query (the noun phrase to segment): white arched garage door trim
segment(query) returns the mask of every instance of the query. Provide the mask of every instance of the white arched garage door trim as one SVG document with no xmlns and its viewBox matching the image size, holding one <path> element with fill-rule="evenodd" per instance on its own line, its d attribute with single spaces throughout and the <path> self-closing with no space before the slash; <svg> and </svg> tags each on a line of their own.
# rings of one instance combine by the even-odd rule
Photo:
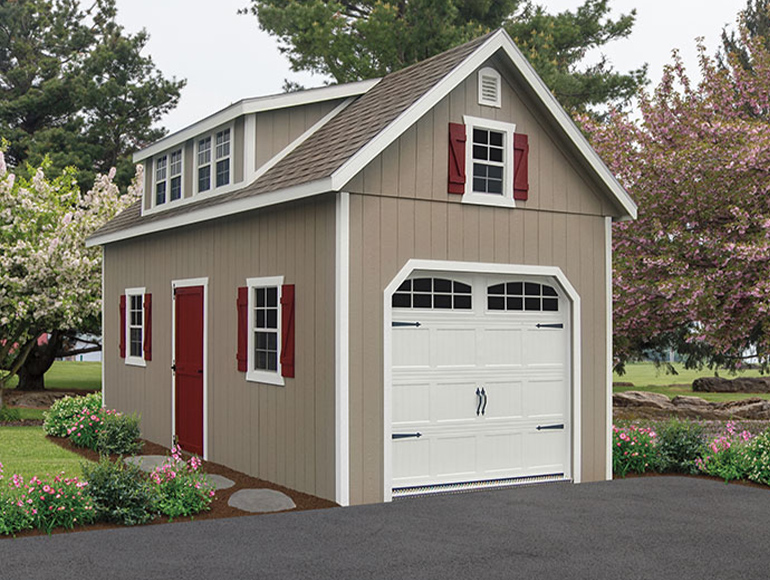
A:
<svg viewBox="0 0 770 580">
<path fill-rule="evenodd" d="M 569 365 L 571 428 L 570 439 L 572 443 L 570 469 L 571 479 L 577 484 L 580 480 L 581 455 L 580 451 L 581 427 L 580 400 L 581 396 L 580 367 L 581 356 L 580 341 L 580 296 L 559 267 L 543 266 L 410 259 L 384 290 L 383 298 L 384 366 L 383 418 L 384 430 L 383 450 L 384 500 L 389 501 L 393 498 L 392 392 L 393 384 L 392 359 L 392 296 L 396 289 L 415 271 L 423 272 L 527 276 L 542 278 L 549 278 L 556 282 L 569 301 L 570 352 Z"/>
</svg>

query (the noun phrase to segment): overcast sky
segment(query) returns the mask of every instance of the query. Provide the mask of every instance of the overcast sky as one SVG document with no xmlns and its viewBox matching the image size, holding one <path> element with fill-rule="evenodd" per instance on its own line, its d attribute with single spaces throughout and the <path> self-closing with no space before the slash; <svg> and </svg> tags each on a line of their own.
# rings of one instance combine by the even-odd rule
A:
<svg viewBox="0 0 770 580">
<path fill-rule="evenodd" d="M 178 107 L 161 122 L 169 131 L 176 131 L 242 98 L 280 93 L 285 77 L 309 87 L 322 85 L 325 78 L 290 72 L 288 62 L 278 51 L 276 41 L 259 30 L 255 16 L 236 15 L 237 9 L 246 5 L 248 0 L 117 0 L 118 19 L 131 33 L 145 28 L 150 35 L 147 52 L 167 77 L 186 78 L 187 82 Z M 658 82 L 663 67 L 670 59 L 672 49 L 679 48 L 688 70 L 694 73 L 697 68 L 695 38 L 702 35 L 711 54 L 717 49 L 722 28 L 726 25 L 734 26 L 738 12 L 746 6 L 746 0 L 721 0 L 707 3 L 702 0 L 610 0 L 615 14 L 637 9 L 637 19 L 632 35 L 627 39 L 612 43 L 601 50 L 618 71 L 628 71 L 649 62 L 649 78 L 654 83 Z M 576 8 L 582 0 L 539 0 L 551 12 Z"/>
</svg>

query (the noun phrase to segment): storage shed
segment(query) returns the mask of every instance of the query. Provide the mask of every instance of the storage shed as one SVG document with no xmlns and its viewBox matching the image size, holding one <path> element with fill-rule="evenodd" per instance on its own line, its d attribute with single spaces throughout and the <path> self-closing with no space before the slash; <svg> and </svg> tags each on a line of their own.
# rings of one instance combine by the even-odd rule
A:
<svg viewBox="0 0 770 580">
<path fill-rule="evenodd" d="M 88 243 L 104 247 L 104 404 L 141 415 L 143 436 L 166 446 L 177 440 L 183 448 L 238 470 L 346 505 L 385 501 L 399 495 L 550 480 L 590 481 L 611 478 L 611 221 L 636 217 L 634 204 L 502 29 L 377 80 L 244 100 L 155 143 L 134 156 L 146 168 L 143 198 L 94 234 Z"/>
</svg>

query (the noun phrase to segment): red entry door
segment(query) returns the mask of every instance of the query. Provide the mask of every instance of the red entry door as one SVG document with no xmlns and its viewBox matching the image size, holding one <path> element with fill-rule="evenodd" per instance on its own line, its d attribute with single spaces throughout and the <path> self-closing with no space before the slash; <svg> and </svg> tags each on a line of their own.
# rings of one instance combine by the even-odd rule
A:
<svg viewBox="0 0 770 580">
<path fill-rule="evenodd" d="M 204 376 L 203 349 L 203 286 L 175 288 L 175 382 L 175 429 L 179 444 L 185 451 L 203 455 L 203 380 Z"/>
</svg>

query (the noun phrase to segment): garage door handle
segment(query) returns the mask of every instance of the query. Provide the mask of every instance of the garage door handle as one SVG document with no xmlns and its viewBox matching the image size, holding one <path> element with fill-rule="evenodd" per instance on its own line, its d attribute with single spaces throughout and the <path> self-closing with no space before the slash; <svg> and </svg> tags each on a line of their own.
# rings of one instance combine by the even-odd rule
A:
<svg viewBox="0 0 770 580">
<path fill-rule="evenodd" d="M 537 325 L 536 323 L 536 328 L 563 328 L 563 323 L 544 324 L 538 323 Z"/>
<path fill-rule="evenodd" d="M 555 425 L 551 425 L 539 426 L 536 428 L 538 431 L 543 430 L 553 430 L 564 429 L 564 424 L 553 424 Z"/>
<path fill-rule="evenodd" d="M 481 411 L 482 402 L 483 402 L 481 391 L 478 387 L 476 390 L 477 402 L 477 407 L 476 412 L 477 416 L 479 416 Z"/>
<path fill-rule="evenodd" d="M 481 410 L 481 414 L 484 415 L 487 406 L 488 400 L 487 394 L 484 388 L 482 386 L 481 393 L 482 397 L 483 395 L 483 406 Z"/>
</svg>

